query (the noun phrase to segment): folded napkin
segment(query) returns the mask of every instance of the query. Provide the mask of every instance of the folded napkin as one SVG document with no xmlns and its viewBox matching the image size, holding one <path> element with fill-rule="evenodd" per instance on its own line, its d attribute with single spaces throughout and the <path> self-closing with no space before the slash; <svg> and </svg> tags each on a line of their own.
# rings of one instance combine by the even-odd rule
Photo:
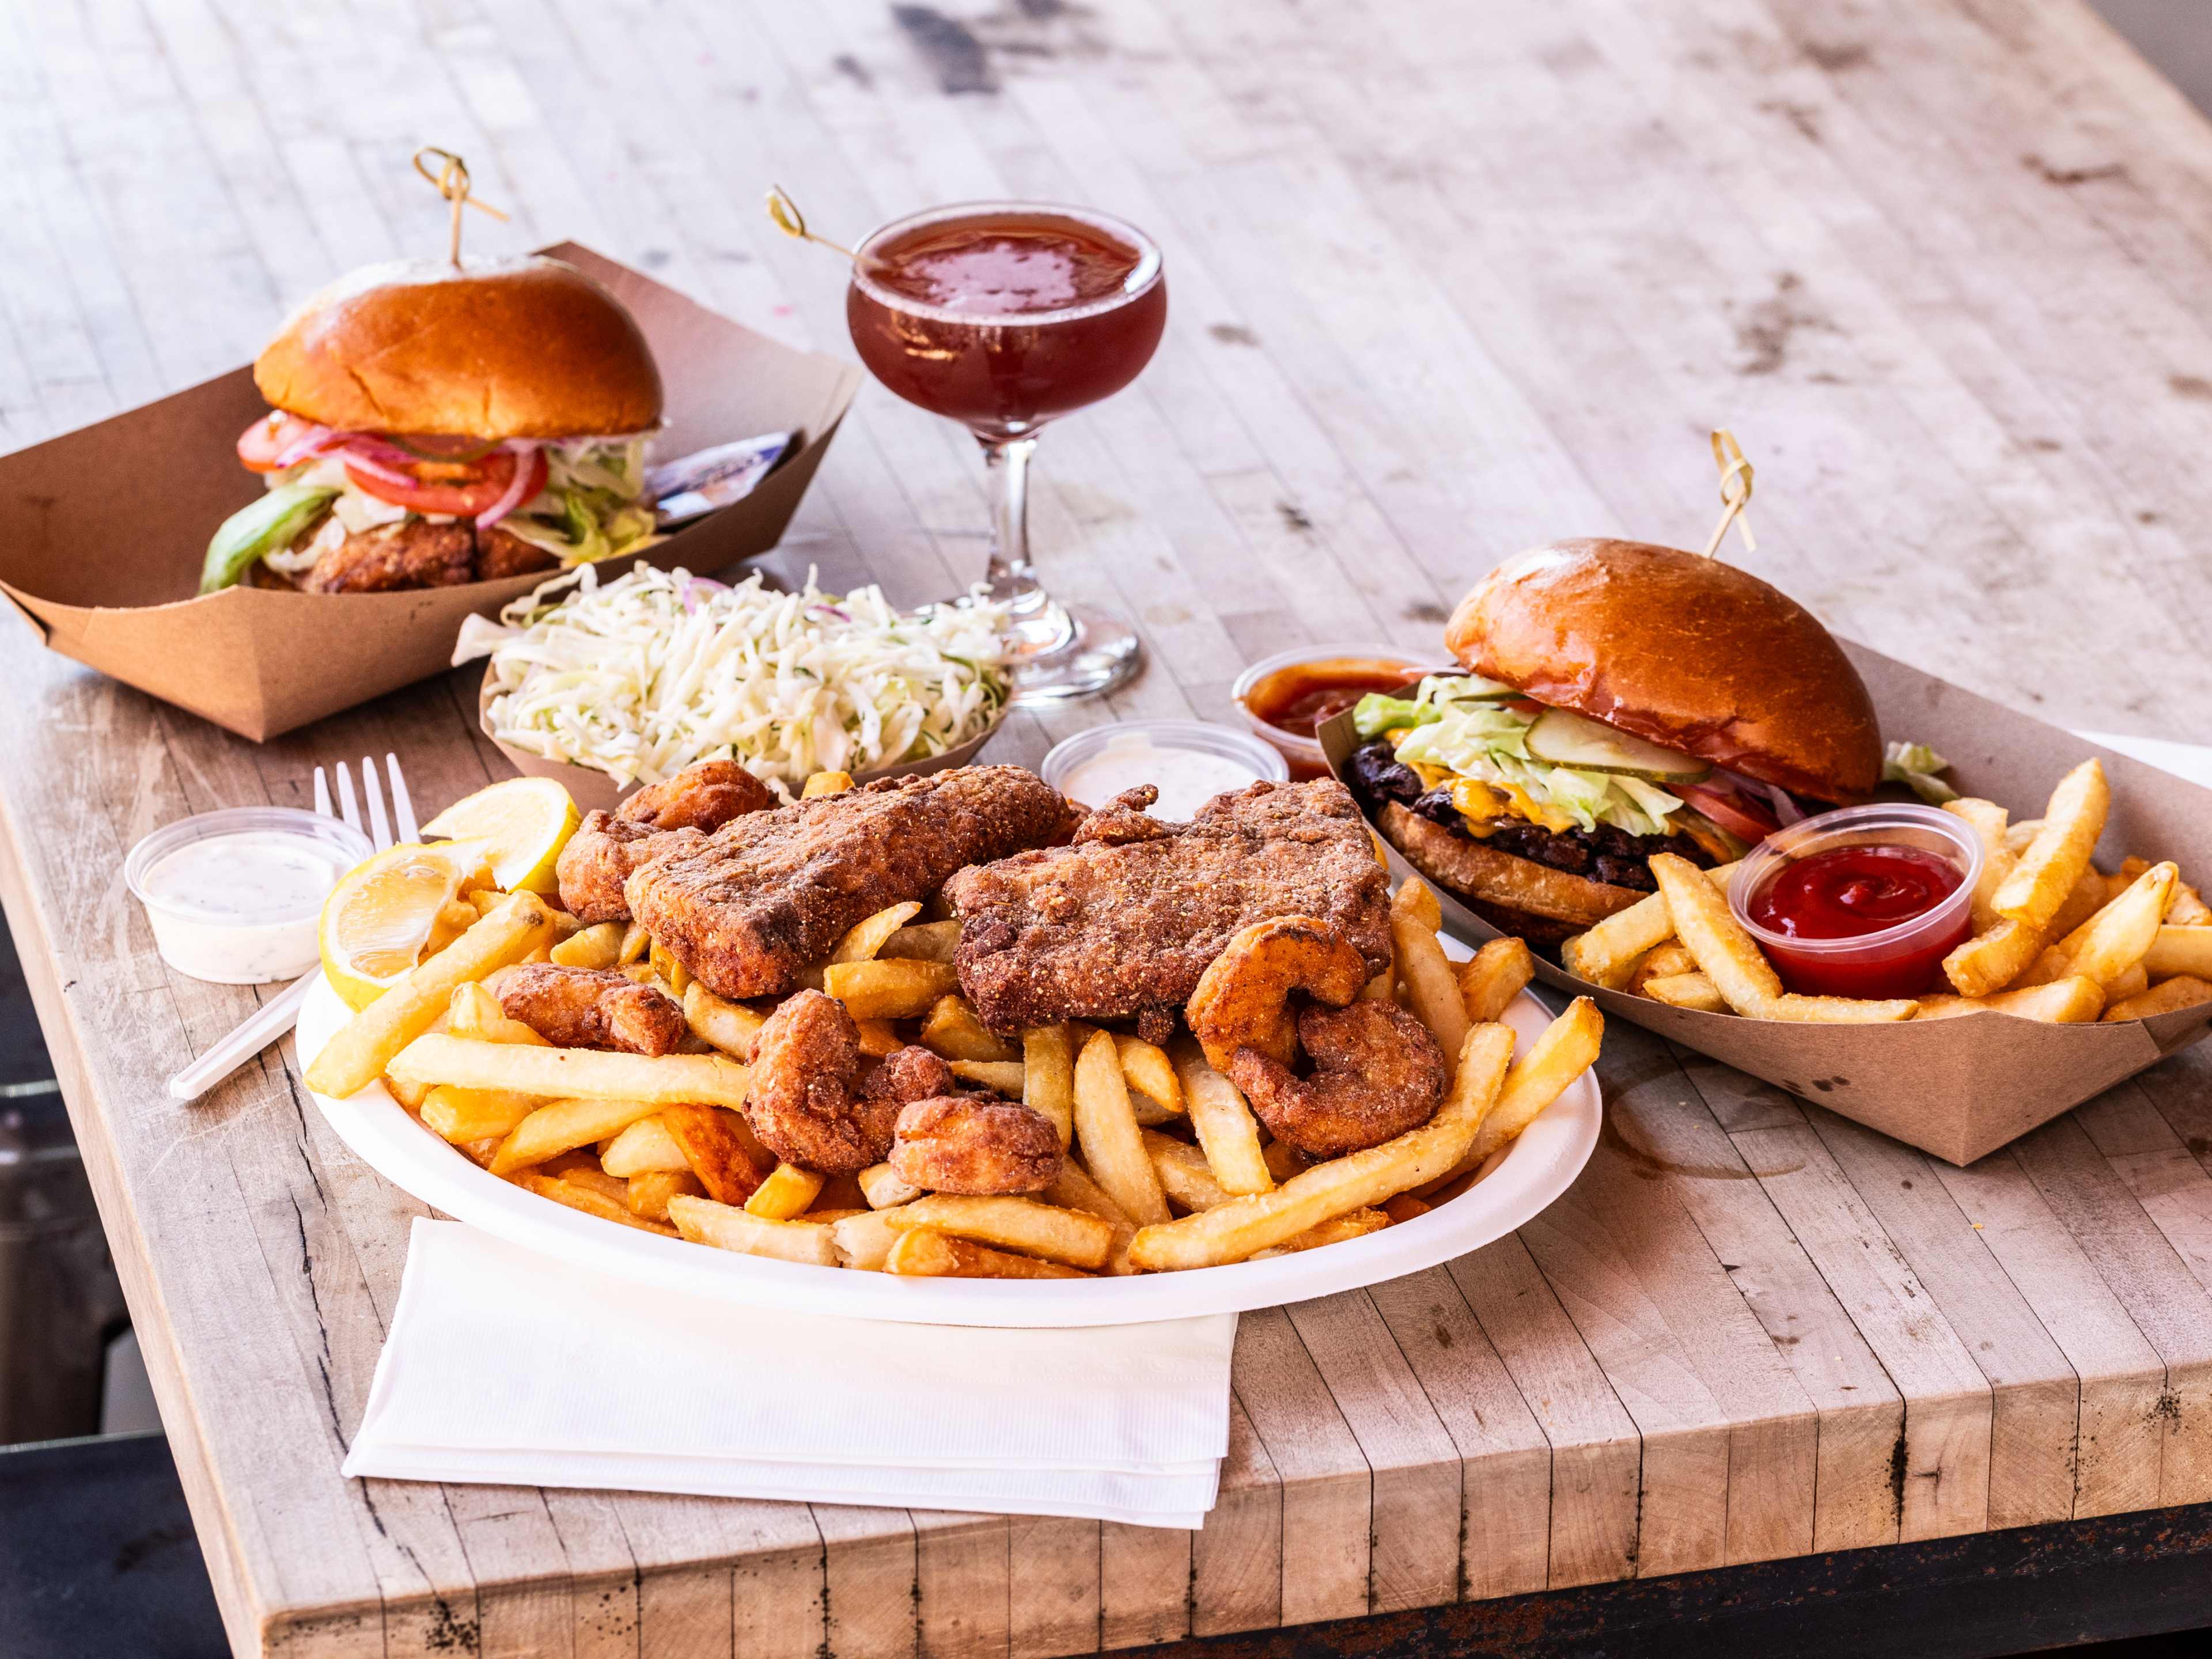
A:
<svg viewBox="0 0 2212 1659">
<path fill-rule="evenodd" d="M 416 1220 L 398 1302 L 344 1472 L 349 1476 L 646 1491 L 1105 1519 L 1195 1529 L 1212 1504 L 1226 1445 L 1233 1314 L 1107 1328 L 1014 1329 L 927 1326 L 774 1311 L 655 1289 L 540 1256 L 458 1222 Z"/>
<path fill-rule="evenodd" d="M 2160 738 L 2082 731 L 2076 735 L 2206 787 L 2212 787 L 2212 747 Z"/>
</svg>

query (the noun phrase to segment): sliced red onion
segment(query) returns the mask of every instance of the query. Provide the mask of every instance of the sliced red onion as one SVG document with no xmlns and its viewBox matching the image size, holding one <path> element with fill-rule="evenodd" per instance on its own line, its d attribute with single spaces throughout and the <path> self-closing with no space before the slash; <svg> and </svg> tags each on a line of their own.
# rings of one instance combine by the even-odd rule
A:
<svg viewBox="0 0 2212 1659">
<path fill-rule="evenodd" d="M 1786 828 L 1802 821 L 1807 816 L 1785 789 L 1770 784 L 1761 786 L 1765 795 L 1773 806 L 1778 823 Z"/>
<path fill-rule="evenodd" d="M 353 434 L 336 431 L 319 424 L 313 424 L 307 434 L 286 447 L 275 459 L 275 469 L 280 471 L 286 470 L 303 460 L 349 440 Z"/>
<path fill-rule="evenodd" d="M 537 470 L 533 461 L 539 440 L 509 440 L 501 447 L 516 457 L 514 473 L 507 490 L 495 505 L 476 517 L 475 526 L 479 530 L 489 530 L 521 505 L 534 492 L 537 483 Z"/>
<path fill-rule="evenodd" d="M 341 452 L 346 465 L 391 483 L 410 487 L 417 485 L 420 481 L 411 473 L 380 457 L 372 447 L 372 441 L 356 438 L 346 444 Z"/>
</svg>

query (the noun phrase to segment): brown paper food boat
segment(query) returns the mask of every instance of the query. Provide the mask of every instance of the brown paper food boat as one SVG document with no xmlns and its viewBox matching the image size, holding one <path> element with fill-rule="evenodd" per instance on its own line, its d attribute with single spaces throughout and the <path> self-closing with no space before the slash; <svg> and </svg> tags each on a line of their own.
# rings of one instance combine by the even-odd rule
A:
<svg viewBox="0 0 2212 1659">
<path fill-rule="evenodd" d="M 446 669 L 463 617 L 490 614 L 544 580 L 543 573 L 448 588 L 374 594 L 320 595 L 242 587 L 193 596 L 208 540 L 217 525 L 260 492 L 233 449 L 239 432 L 267 410 L 248 367 L 0 459 L 0 586 L 56 651 L 250 738 L 260 741 Z M 651 450 L 657 460 L 776 430 L 799 434 L 785 459 L 750 495 L 638 556 L 705 574 L 773 548 L 793 515 L 860 381 L 857 366 L 783 346 L 701 307 L 670 289 L 574 243 L 542 250 L 576 265 L 607 286 L 633 313 L 652 346 L 664 380 L 666 420 Z"/>
<path fill-rule="evenodd" d="M 516 769 L 526 775 L 549 778 L 562 783 L 581 811 L 611 810 L 642 785 L 622 785 L 608 774 L 593 768 L 546 758 L 501 742 L 493 734 L 489 716 L 492 694 L 488 683 L 479 689 L 479 724 L 485 735 Z M 976 736 L 940 755 L 916 762 L 890 763 L 853 775 L 856 785 L 886 777 L 926 775 L 969 763 L 997 732 L 1010 709 L 1003 705 L 989 725 Z"/>
<path fill-rule="evenodd" d="M 1608 1016 L 1622 1018 L 1957 1165 L 1971 1163 L 2206 1035 L 2212 1005 L 2127 1023 L 2058 1025 L 1994 1014 L 1884 1025 L 1800 1025 L 1683 1010 L 1583 981 L 1539 956 L 1536 972 L 1546 984 L 1595 999 Z M 2176 860 L 2185 873 L 2212 874 L 2212 792 L 2014 711 L 1847 641 L 1844 647 L 1866 683 L 1887 737 L 1927 743 L 1952 762 L 1951 778 L 1962 791 L 1996 800 L 2018 818 L 2039 817 L 2052 787 L 2065 771 L 2092 754 L 2100 757 L 2110 781 L 2113 805 L 2096 858 L 2108 870 L 2127 854 Z M 1319 735 L 1330 768 L 1339 776 L 1358 741 L 1349 711 L 1325 723 Z M 1499 936 L 1498 931 L 1441 890 L 1437 893 L 1448 929 L 1473 942 Z M 1394 876 L 1415 873 L 1393 848 L 1388 853 Z"/>
</svg>

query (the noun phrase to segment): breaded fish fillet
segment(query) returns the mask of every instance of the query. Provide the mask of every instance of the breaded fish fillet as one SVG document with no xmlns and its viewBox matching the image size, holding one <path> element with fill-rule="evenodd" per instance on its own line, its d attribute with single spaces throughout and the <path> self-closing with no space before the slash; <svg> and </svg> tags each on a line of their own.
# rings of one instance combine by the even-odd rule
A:
<svg viewBox="0 0 2212 1659">
<path fill-rule="evenodd" d="M 805 969 L 823 959 L 850 927 L 884 907 L 930 896 L 963 867 L 1065 839 L 1076 815 L 1066 799 L 1032 773 L 1013 766 L 983 766 L 879 781 L 860 788 L 738 817 L 707 836 L 686 830 L 670 832 L 667 847 L 635 867 L 624 886 L 629 912 L 708 989 L 731 1000 L 777 994 L 793 989 Z"/>
<path fill-rule="evenodd" d="M 734 760 L 720 759 L 698 763 L 664 781 L 640 789 L 611 814 L 599 810 L 589 814 L 559 855 L 556 869 L 563 906 L 586 923 L 623 920 L 629 915 L 622 888 L 637 865 L 678 843 L 665 838 L 684 830 L 708 831 L 734 817 L 775 805 L 774 793 Z"/>
<path fill-rule="evenodd" d="M 959 873 L 944 889 L 963 922 L 957 961 L 961 987 L 987 1025 L 1001 1034 L 1066 1019 L 1162 1018 L 1181 1010 L 1231 935 L 1254 922 L 1295 914 L 1322 919 L 1345 933 L 1376 973 L 1391 960 L 1388 880 L 1354 801 L 1341 784 L 1328 780 L 1291 784 L 1261 783 L 1211 799 L 1187 825 L 1145 817 L 1152 790 L 1133 790 L 1084 821 L 1072 846 L 1028 853 Z"/>
</svg>

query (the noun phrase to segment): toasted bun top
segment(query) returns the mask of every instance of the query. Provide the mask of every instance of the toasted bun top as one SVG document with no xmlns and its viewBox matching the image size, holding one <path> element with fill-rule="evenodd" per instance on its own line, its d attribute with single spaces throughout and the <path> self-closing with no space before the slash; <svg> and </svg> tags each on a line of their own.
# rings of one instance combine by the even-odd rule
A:
<svg viewBox="0 0 2212 1659">
<path fill-rule="evenodd" d="M 1469 670 L 1517 687 L 1535 701 L 1576 712 L 1743 775 L 1828 802 L 1863 800 L 1878 785 L 1883 753 L 1875 714 L 1865 686 L 1835 640 L 1814 617 L 1774 587 L 1720 560 L 1650 544 L 1579 538 L 1534 548 L 1499 564 L 1462 600 L 1447 626 L 1446 645 Z"/>
<path fill-rule="evenodd" d="M 663 409 L 660 380 L 645 337 L 627 310 L 598 282 L 561 260 L 534 258 L 468 261 L 462 270 L 434 259 L 397 262 L 358 270 L 314 295 L 293 313 L 254 365 L 255 382 L 271 404 L 335 428 L 496 439 L 623 434 L 657 426 Z"/>
</svg>

